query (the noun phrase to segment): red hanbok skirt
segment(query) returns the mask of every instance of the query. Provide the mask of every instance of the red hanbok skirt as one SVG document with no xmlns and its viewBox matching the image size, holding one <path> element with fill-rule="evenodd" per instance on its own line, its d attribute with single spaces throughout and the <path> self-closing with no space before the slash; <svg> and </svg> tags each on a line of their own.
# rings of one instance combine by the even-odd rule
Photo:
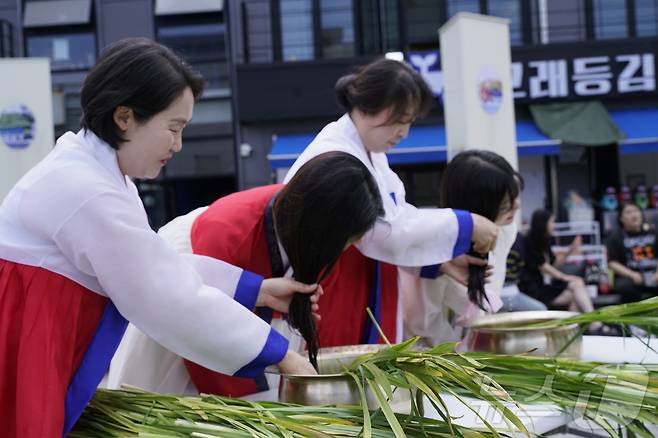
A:
<svg viewBox="0 0 658 438">
<path fill-rule="evenodd" d="M 2 437 L 35 438 L 60 437 L 74 424 L 100 381 L 121 338 L 120 325 L 122 318 L 108 299 L 63 276 L 42 268 L 19 264 L 0 259 L 0 417 L 2 417 Z M 108 337 L 108 322 L 115 333 Z"/>
</svg>

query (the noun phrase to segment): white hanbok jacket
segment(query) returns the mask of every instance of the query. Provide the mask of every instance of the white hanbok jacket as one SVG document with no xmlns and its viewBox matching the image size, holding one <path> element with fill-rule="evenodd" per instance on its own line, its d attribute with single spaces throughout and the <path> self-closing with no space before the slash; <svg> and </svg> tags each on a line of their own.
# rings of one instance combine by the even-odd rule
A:
<svg viewBox="0 0 658 438">
<path fill-rule="evenodd" d="M 423 345 L 430 347 L 444 342 L 461 340 L 463 330 L 462 326 L 484 312 L 469 300 L 466 287 L 444 275 L 434 279 L 420 277 L 412 274 L 407 270 L 399 269 L 400 285 L 403 297 L 404 315 L 404 338 L 419 336 Z M 485 287 L 490 302 L 485 304 L 489 311 L 496 311 L 501 307 L 502 303 L 499 297 L 504 282 L 506 270 L 506 259 L 517 233 L 517 225 L 513 224 L 502 227 L 495 246 L 489 258 L 489 263 L 493 265 L 493 273 L 489 282 Z"/>
<path fill-rule="evenodd" d="M 376 181 L 381 195 L 385 211 L 385 220 L 377 223 L 373 229 L 366 234 L 358 247 L 363 254 L 371 258 L 400 266 L 411 267 L 419 267 L 440 264 L 468 251 L 471 243 L 473 227 L 472 218 L 469 212 L 450 209 L 419 209 L 406 202 L 404 185 L 397 175 L 391 170 L 385 153 L 373 153 L 369 156 L 349 115 L 345 114 L 340 119 L 325 126 L 322 130 L 297 159 L 286 176 L 284 182 L 288 182 L 305 162 L 316 156 L 329 151 L 342 151 L 357 157 L 369 169 Z"/>
<path fill-rule="evenodd" d="M 135 186 L 119 169 L 116 151 L 92 133 L 81 131 L 76 134 L 69 132 L 61 137 L 49 155 L 25 175 L 6 197 L 0 207 L 0 258 L 14 262 L 43 268 L 62 275 L 96 293 L 109 297 L 123 317 L 168 349 L 208 368 L 228 374 L 258 374 L 267 366 L 280 361 L 287 350 L 288 342 L 252 312 L 262 280 L 259 276 L 212 258 L 190 254 L 179 254 L 150 228 L 145 211 Z"/>
</svg>

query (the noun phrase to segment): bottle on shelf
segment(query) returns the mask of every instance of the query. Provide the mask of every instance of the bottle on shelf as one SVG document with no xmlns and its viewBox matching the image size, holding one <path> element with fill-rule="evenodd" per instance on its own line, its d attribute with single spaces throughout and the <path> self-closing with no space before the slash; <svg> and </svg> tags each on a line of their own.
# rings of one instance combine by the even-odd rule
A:
<svg viewBox="0 0 658 438">
<path fill-rule="evenodd" d="M 625 185 L 621 187 L 618 197 L 619 204 L 627 204 L 632 202 L 632 194 L 630 188 Z"/>
<path fill-rule="evenodd" d="M 618 203 L 616 189 L 613 187 L 607 187 L 601 201 L 601 205 L 604 211 L 616 211 L 618 207 Z"/>
<path fill-rule="evenodd" d="M 657 184 L 652 187 L 652 188 L 650 196 L 650 207 L 654 209 L 658 209 L 658 184 Z"/>
<path fill-rule="evenodd" d="M 635 204 L 642 210 L 648 209 L 649 203 L 649 199 L 646 187 L 643 185 L 639 185 L 636 190 L 635 194 L 634 199 Z"/>
</svg>

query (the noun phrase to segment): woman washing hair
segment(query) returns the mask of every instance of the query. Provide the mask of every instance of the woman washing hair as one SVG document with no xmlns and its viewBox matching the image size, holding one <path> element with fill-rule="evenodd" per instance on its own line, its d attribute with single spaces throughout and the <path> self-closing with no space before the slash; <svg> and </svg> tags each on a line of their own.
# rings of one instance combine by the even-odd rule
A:
<svg viewBox="0 0 658 438">
<path fill-rule="evenodd" d="M 481 150 L 469 150 L 458 154 L 448 165 L 441 181 L 441 207 L 463 209 L 481 215 L 497 224 L 502 230 L 491 255 L 470 250 L 472 256 L 490 260 L 493 267 L 491 282 L 485 286 L 486 267 L 471 266 L 466 287 L 445 276 L 437 278 L 418 278 L 401 271 L 401 286 L 404 298 L 405 337 L 420 336 L 427 345 L 434 345 L 446 341 L 455 341 L 461 339 L 461 328 L 455 324 L 476 316 L 481 310 L 494 311 L 500 307 L 500 294 L 506 271 L 506 258 L 516 236 L 515 215 L 519 207 L 519 195 L 524 183 L 519 173 L 514 170 L 504 158 L 494 152 Z"/>
<path fill-rule="evenodd" d="M 389 166 L 386 153 L 407 136 L 411 123 L 428 112 L 432 101 L 432 95 L 423 78 L 406 64 L 396 61 L 379 59 L 361 68 L 357 73 L 344 76 L 337 81 L 335 90 L 338 101 L 347 112 L 340 119 L 325 126 L 294 163 L 284 180 L 289 182 L 307 160 L 327 151 L 343 151 L 359 159 L 367 168 L 376 180 L 385 210 L 385 220 L 375 225 L 357 246 L 364 255 L 373 259 L 405 267 L 428 267 L 425 272 L 441 270 L 464 280 L 467 263 L 487 264 L 476 258 L 460 258 L 460 273 L 454 263 L 438 265 L 466 253 L 473 246 L 476 251 L 487 254 L 494 246 L 499 227 L 480 215 L 457 209 L 418 209 L 406 202 L 404 185 Z"/>
<path fill-rule="evenodd" d="M 303 372 L 313 369 L 298 353 L 288 350 L 288 341 L 252 313 L 253 307 L 269 305 L 286 312 L 293 291 L 313 292 L 317 286 L 300 284 L 288 279 L 267 279 L 221 261 L 177 253 L 150 228 L 145 211 L 132 178 L 156 178 L 169 159 L 182 148 L 181 133 L 192 117 L 194 103 L 203 91 L 203 78 L 169 49 L 145 38 L 130 38 L 116 42 L 104 50 L 87 76 L 81 90 L 82 126 L 78 133 L 68 132 L 58 139 L 55 148 L 14 186 L 0 205 L 0 400 L 3 437 L 37 438 L 66 436 L 93 395 L 106 370 L 129 320 L 169 349 L 218 371 L 243 376 L 261 375 L 266 366 L 277 364 L 283 372 Z"/>
<path fill-rule="evenodd" d="M 271 185 L 237 193 L 221 198 L 208 207 L 196 210 L 171 222 L 160 230 L 160 234 L 180 252 L 188 252 L 220 259 L 264 275 L 292 275 L 295 279 L 312 278 L 324 287 L 316 333 L 308 302 L 300 301 L 297 306 L 291 305 L 288 322 L 303 335 L 312 359 L 318 346 L 326 347 L 378 341 L 369 339 L 370 329 L 365 309 L 369 306 L 373 284 L 372 275 L 374 261 L 366 258 L 350 246 L 375 224 L 383 212 L 380 196 L 375 182 L 367 168 L 357 158 L 342 152 L 329 152 L 310 159 L 287 185 Z M 195 363 L 186 362 L 187 372 L 183 369 L 182 360 L 157 347 L 134 328 L 129 328 L 122 355 L 124 362 L 115 364 L 110 377 L 110 386 L 128 383 L 149 389 L 167 392 L 195 391 L 236 396 L 241 396 L 268 389 L 264 376 L 253 379 L 239 379 L 216 373 Z M 380 322 L 388 338 L 396 340 L 397 300 L 397 268 L 383 264 L 381 270 L 385 283 L 381 285 Z M 272 323 L 278 327 L 283 325 L 278 318 Z M 196 387 L 188 386 L 190 378 Z M 144 356 L 143 351 L 152 351 Z"/>
</svg>

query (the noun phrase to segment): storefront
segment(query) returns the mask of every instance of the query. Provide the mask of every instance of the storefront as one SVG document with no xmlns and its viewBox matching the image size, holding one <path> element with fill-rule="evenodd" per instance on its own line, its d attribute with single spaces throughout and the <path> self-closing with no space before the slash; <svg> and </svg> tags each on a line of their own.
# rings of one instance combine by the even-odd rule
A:
<svg viewBox="0 0 658 438">
<path fill-rule="evenodd" d="M 552 45 L 537 51 L 530 47 L 515 47 L 512 52 L 512 74 L 516 113 L 516 135 L 520 171 L 527 182 L 522 201 L 524 222 L 536 208 L 548 207 L 556 210 L 561 221 L 567 219 L 564 202 L 569 192 L 575 190 L 596 208 L 602 195 L 609 186 L 618 192 L 626 185 L 633 191 L 644 185 L 648 191 L 658 182 L 658 97 L 655 78 L 657 51 L 656 39 L 639 39 L 631 41 L 595 42 L 577 45 Z M 420 205 L 435 205 L 438 199 L 438 177 L 446 159 L 446 133 L 439 110 L 411 128 L 408 137 L 389 153 L 389 161 L 404 180 L 410 178 L 414 180 L 408 187 L 410 198 Z M 268 159 L 279 180 L 285 175 L 285 170 L 312 139 L 316 133 L 300 130 L 297 134 L 288 123 L 281 134 L 275 132 Z M 406 60 L 419 71 L 427 81 L 440 103 L 442 96 L 442 77 L 438 50 L 407 53 Z"/>
</svg>

